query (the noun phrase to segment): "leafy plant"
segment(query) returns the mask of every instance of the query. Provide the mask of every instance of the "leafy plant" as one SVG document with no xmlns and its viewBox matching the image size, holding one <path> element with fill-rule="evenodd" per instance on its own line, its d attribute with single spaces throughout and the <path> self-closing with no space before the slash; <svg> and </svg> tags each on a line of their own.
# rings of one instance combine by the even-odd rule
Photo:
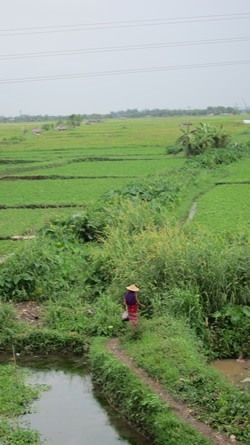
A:
<svg viewBox="0 0 250 445">
<path fill-rule="evenodd" d="M 231 357 L 232 355 L 235 357 L 248 356 L 250 348 L 250 310 L 249 306 L 236 306 L 228 305 L 211 315 L 210 320 L 210 346 L 213 351 L 218 353 L 220 357 Z"/>
<path fill-rule="evenodd" d="M 201 124 L 192 131 L 189 127 L 186 129 L 181 129 L 182 134 L 177 140 L 177 144 L 185 148 L 186 154 L 188 156 L 200 155 L 210 148 L 223 148 L 227 146 L 230 141 L 230 137 L 224 129 L 222 125 L 218 128 L 212 128 L 209 124 L 205 123 L 199 123 Z"/>
</svg>

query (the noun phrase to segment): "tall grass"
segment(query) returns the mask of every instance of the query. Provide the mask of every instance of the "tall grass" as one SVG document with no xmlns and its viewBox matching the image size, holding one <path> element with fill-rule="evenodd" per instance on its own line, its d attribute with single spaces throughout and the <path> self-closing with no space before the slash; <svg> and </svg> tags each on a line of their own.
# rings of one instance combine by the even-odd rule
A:
<svg viewBox="0 0 250 445">
<path fill-rule="evenodd" d="M 111 231 L 108 238 L 104 243 L 104 247 L 107 254 L 106 267 L 112 270 L 113 280 L 113 286 L 120 288 L 130 282 L 135 282 L 142 290 L 145 301 L 150 305 L 155 292 L 162 294 L 162 298 L 171 298 L 172 289 L 177 287 L 181 289 L 197 289 L 199 299 L 205 314 L 210 314 L 220 309 L 226 304 L 249 304 L 249 289 L 248 285 L 250 266 L 249 248 L 244 240 L 232 239 L 213 235 L 201 230 L 193 230 L 189 227 L 182 228 L 178 223 L 157 229 L 148 227 L 142 232 L 128 235 L 127 228 L 129 224 L 124 214 L 124 219 L 116 229 Z"/>
</svg>

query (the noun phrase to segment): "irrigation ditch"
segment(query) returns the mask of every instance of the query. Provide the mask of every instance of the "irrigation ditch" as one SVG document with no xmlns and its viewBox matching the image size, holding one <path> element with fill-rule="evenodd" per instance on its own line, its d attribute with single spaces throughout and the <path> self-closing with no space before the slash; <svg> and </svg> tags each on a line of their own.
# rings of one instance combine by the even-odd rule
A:
<svg viewBox="0 0 250 445">
<path fill-rule="evenodd" d="M 172 436 L 177 435 L 174 443 L 179 444 L 178 434 L 182 435 L 186 431 L 187 435 L 193 438 L 195 444 L 239 445 L 234 435 L 228 436 L 221 432 L 215 431 L 206 423 L 201 421 L 193 416 L 193 411 L 188 404 L 181 402 L 169 394 L 159 381 L 150 377 L 144 370 L 136 365 L 134 360 L 122 349 L 118 338 L 101 339 L 106 352 L 95 351 L 93 359 L 90 344 L 90 361 L 87 350 L 84 355 L 73 355 L 65 352 L 64 355 L 35 353 L 28 355 L 19 348 L 15 352 L 14 362 L 19 366 L 26 368 L 29 376 L 27 380 L 27 384 L 49 385 L 50 389 L 44 393 L 40 397 L 28 414 L 19 418 L 19 425 L 28 423 L 30 427 L 37 429 L 47 444 L 62 445 L 70 443 L 78 445 L 83 437 L 88 437 L 90 442 L 97 445 L 102 438 L 102 443 L 115 445 L 119 443 L 134 445 L 148 445 L 158 441 L 157 431 L 152 433 L 145 417 L 145 427 L 131 421 L 129 410 L 126 416 L 120 404 L 114 402 L 110 393 L 105 388 L 107 381 L 115 382 L 120 388 L 121 397 L 125 400 L 130 394 L 126 395 L 126 376 L 130 376 L 138 393 L 144 393 L 144 387 L 152 394 L 152 400 L 157 396 L 163 406 L 180 420 L 180 425 L 172 425 L 173 431 L 163 430 L 165 435 L 171 439 L 165 443 L 172 443 Z M 8 303 L 16 309 L 16 317 L 19 323 L 26 322 L 34 328 L 40 329 L 44 328 L 41 305 L 34 301 L 24 301 L 17 303 Z M 144 404 L 147 402 L 138 399 L 137 406 L 138 413 L 143 412 L 147 417 Z M 10 356 L 1 355 L 0 360 L 1 364 L 10 362 Z M 96 371 L 95 360 L 100 360 L 100 353 L 104 364 Z M 117 372 L 117 365 L 121 368 L 123 372 Z M 111 370 L 106 376 L 105 367 Z M 119 379 L 125 380 L 123 387 Z M 132 413 L 135 408 L 131 405 Z M 108 429 L 102 424 L 109 425 Z M 110 356 L 114 358 L 110 363 Z"/>
<path fill-rule="evenodd" d="M 78 445 L 84 443 L 111 445 L 150 445 L 151 442 L 122 419 L 117 410 L 110 406 L 102 394 L 101 389 L 92 379 L 90 367 L 85 359 L 69 354 L 51 354 L 35 356 L 16 356 L 17 377 L 19 370 L 25 373 L 25 381 L 28 385 L 43 388 L 38 399 L 34 401 L 27 412 L 19 417 L 16 421 L 18 426 L 22 428 L 31 428 L 39 433 L 41 441 L 49 445 Z M 12 361 L 10 356 L 0 357 L 0 363 L 3 367 Z"/>
</svg>

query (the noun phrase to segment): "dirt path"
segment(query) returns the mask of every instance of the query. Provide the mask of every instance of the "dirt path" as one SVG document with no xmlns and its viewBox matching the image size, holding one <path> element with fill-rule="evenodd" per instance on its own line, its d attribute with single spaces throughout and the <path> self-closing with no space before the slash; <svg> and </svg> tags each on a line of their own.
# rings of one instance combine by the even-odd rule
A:
<svg viewBox="0 0 250 445">
<path fill-rule="evenodd" d="M 191 207 L 189 211 L 188 217 L 187 218 L 187 222 L 189 222 L 194 218 L 197 208 L 197 204 L 198 203 L 194 202 Z"/>
<path fill-rule="evenodd" d="M 33 301 L 25 301 L 21 302 L 15 303 L 10 303 L 14 308 L 16 312 L 16 319 L 21 322 L 24 321 L 28 323 L 37 327 L 41 327 L 42 326 L 41 313 L 41 307 L 37 302 Z"/>
<path fill-rule="evenodd" d="M 221 433 L 217 433 L 212 430 L 208 425 L 196 419 L 192 415 L 192 410 L 186 405 L 176 400 L 168 394 L 164 388 L 155 380 L 154 380 L 147 375 L 145 371 L 135 365 L 132 358 L 128 357 L 119 347 L 119 343 L 118 339 L 113 339 L 109 341 L 108 346 L 109 351 L 113 353 L 116 358 L 121 361 L 125 364 L 135 373 L 148 385 L 160 396 L 163 401 L 170 405 L 173 410 L 177 416 L 194 427 L 195 429 L 199 431 L 209 439 L 210 439 L 212 443 L 220 445 L 227 445 L 238 444 L 238 443 L 233 435 L 229 438 L 225 435 Z"/>
</svg>

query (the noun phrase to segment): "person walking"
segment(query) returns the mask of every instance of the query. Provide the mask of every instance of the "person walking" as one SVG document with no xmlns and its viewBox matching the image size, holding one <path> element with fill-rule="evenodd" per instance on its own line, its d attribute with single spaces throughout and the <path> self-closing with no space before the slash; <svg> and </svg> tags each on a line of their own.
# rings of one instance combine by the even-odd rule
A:
<svg viewBox="0 0 250 445">
<path fill-rule="evenodd" d="M 139 289 L 135 284 L 129 285 L 131 286 L 126 287 L 127 291 L 124 297 L 124 304 L 126 308 L 128 314 L 128 318 L 129 322 L 133 325 L 136 325 L 138 321 L 138 315 L 139 317 L 138 310 L 138 306 L 145 307 L 142 303 L 138 300 L 137 293 Z"/>
</svg>

